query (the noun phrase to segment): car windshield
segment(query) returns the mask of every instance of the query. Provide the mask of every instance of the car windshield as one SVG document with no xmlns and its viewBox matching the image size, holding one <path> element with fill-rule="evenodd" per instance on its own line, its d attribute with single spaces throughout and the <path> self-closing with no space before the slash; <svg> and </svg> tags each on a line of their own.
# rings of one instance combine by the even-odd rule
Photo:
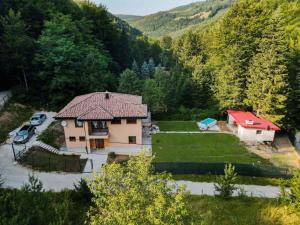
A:
<svg viewBox="0 0 300 225">
<path fill-rule="evenodd" d="M 39 120 L 39 117 L 32 117 L 31 119 L 32 121 L 35 120 Z"/>
<path fill-rule="evenodd" d="M 28 131 L 27 133 L 27 130 L 22 130 L 24 131 L 20 131 L 16 134 L 19 136 L 22 136 L 27 135 Z"/>
</svg>

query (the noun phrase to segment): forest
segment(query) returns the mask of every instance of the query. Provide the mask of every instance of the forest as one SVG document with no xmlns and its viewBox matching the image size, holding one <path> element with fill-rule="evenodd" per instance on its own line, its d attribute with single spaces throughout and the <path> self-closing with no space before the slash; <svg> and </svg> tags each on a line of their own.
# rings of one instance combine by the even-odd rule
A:
<svg viewBox="0 0 300 225">
<path fill-rule="evenodd" d="M 208 0 L 204 1 L 196 1 L 193 3 L 186 5 L 177 7 L 173 9 L 166 11 L 159 12 L 152 14 L 143 16 L 125 15 L 117 15 L 122 19 L 128 22 L 131 26 L 136 28 L 140 30 L 145 34 L 151 37 L 157 38 L 161 38 L 166 35 L 177 37 L 189 29 L 193 29 L 193 27 L 198 27 L 211 21 L 215 19 L 219 16 L 226 12 L 229 7 L 233 4 L 234 0 Z"/>
<path fill-rule="evenodd" d="M 286 130 L 291 131 L 300 126 L 300 30 L 300 3 L 296 0 L 237 0 L 223 15 L 198 29 L 194 29 L 177 38 L 166 36 L 158 40 L 153 40 L 109 13 L 104 7 L 88 1 L 74 2 L 70 0 L 31 0 L 27 1 L 3 0 L 0 6 L 0 73 L 1 79 L 0 88 L 13 90 L 16 98 L 21 101 L 57 110 L 77 95 L 95 91 L 115 91 L 142 95 L 145 102 L 153 113 L 154 117 L 184 120 L 196 119 L 200 116 L 222 116 L 227 108 L 251 110 L 260 116 L 269 119 Z"/>
</svg>

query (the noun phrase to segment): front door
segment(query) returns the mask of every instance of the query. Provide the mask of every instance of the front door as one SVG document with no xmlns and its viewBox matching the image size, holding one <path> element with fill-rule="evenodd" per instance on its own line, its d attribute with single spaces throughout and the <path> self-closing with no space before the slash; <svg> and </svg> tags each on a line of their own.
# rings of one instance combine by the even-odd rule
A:
<svg viewBox="0 0 300 225">
<path fill-rule="evenodd" d="M 103 149 L 104 147 L 104 140 L 102 139 L 96 139 L 95 141 L 96 149 Z"/>
</svg>

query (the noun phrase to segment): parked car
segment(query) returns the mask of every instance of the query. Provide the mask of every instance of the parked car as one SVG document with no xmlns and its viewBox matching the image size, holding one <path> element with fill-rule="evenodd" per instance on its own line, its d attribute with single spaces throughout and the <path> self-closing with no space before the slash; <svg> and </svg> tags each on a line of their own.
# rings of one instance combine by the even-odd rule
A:
<svg viewBox="0 0 300 225">
<path fill-rule="evenodd" d="M 31 117 L 30 124 L 36 126 L 41 125 L 47 118 L 46 114 L 42 114 L 38 113 L 40 114 L 35 114 Z"/>
<path fill-rule="evenodd" d="M 32 125 L 24 125 L 16 134 L 16 136 L 14 138 L 14 143 L 17 144 L 23 144 L 29 141 L 31 137 L 35 134 L 36 127 Z"/>
</svg>

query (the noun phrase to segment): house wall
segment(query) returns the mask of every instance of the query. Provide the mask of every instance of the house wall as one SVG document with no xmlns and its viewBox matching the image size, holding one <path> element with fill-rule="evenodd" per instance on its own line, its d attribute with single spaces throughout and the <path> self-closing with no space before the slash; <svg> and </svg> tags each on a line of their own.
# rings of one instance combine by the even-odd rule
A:
<svg viewBox="0 0 300 225">
<path fill-rule="evenodd" d="M 84 148 L 84 150 L 86 146 L 86 142 L 84 140 L 83 142 L 79 141 L 79 137 L 82 136 L 86 137 L 86 135 L 84 127 L 75 127 L 75 120 L 66 120 L 67 124 L 68 125 L 64 127 L 64 129 L 66 144 L 67 148 Z M 69 137 L 74 137 L 76 138 L 76 142 L 71 142 L 69 141 Z"/>
<path fill-rule="evenodd" d="M 129 136 L 136 136 L 136 144 L 142 144 L 142 121 L 141 119 L 137 119 L 137 123 L 135 124 L 127 124 L 126 119 L 122 119 L 120 124 L 112 124 L 109 120 L 107 124 L 109 131 L 109 138 L 110 146 L 131 146 L 131 144 L 129 144 L 129 139 L 128 141 Z"/>
<path fill-rule="evenodd" d="M 238 128 L 238 135 L 240 139 L 240 140 L 245 141 L 253 141 L 258 142 L 269 141 L 274 141 L 275 131 L 271 130 L 261 130 L 262 132 L 263 133 L 259 134 L 256 133 L 258 129 L 255 129 L 245 128 L 239 125 Z"/>
<path fill-rule="evenodd" d="M 122 146 L 132 146 L 132 144 L 129 144 L 129 136 L 136 136 L 136 144 L 142 144 L 142 119 L 137 119 L 137 124 L 127 124 L 126 119 L 122 119 L 120 124 L 112 124 L 108 120 L 107 124 L 109 131 L 109 136 L 93 136 L 89 135 L 89 129 L 88 122 L 84 122 L 83 127 L 75 127 L 75 120 L 66 120 L 67 124 L 64 128 L 66 143 L 67 148 L 72 150 L 77 149 L 85 150 L 87 148 L 90 152 L 91 148 L 90 140 L 99 139 L 104 139 L 104 143 L 105 147 Z M 68 137 L 75 137 L 77 142 L 70 142 Z M 80 135 L 86 137 L 86 141 L 80 141 L 79 139 Z"/>
<path fill-rule="evenodd" d="M 228 121 L 227 121 L 229 125 L 234 125 L 235 120 L 234 119 L 229 113 L 228 115 Z"/>
</svg>

